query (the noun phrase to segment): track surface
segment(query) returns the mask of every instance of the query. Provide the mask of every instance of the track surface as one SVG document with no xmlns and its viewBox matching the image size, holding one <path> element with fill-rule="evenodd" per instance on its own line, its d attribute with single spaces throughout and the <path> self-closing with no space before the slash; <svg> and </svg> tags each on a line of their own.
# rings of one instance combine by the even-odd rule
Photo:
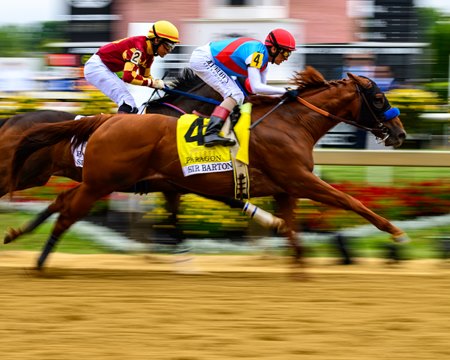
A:
<svg viewBox="0 0 450 360">
<path fill-rule="evenodd" d="M 450 329 L 450 265 L 436 261 L 417 261 L 388 266 L 376 260 L 362 260 L 355 266 L 332 266 L 330 260 L 317 259 L 311 262 L 308 281 L 295 281 L 291 276 L 288 260 L 284 258 L 263 259 L 250 256 L 198 256 L 187 270 L 202 270 L 202 274 L 175 274 L 174 269 L 185 269 L 189 262 L 173 263 L 170 256 L 114 255 L 80 255 L 54 254 L 44 275 L 38 276 L 28 268 L 35 263 L 36 253 L 0 251 L 0 359 L 60 360 L 147 359 L 157 360 L 270 359 L 354 360 L 369 359 L 450 359 L 449 339 Z"/>
</svg>

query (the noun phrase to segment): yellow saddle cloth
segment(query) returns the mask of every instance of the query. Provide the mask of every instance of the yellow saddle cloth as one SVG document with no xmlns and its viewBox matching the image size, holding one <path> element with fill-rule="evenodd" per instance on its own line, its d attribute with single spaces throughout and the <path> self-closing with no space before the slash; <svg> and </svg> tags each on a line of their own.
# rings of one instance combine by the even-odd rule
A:
<svg viewBox="0 0 450 360">
<path fill-rule="evenodd" d="M 203 146 L 203 139 L 209 119 L 200 117 L 193 114 L 185 114 L 178 119 L 177 126 L 177 148 L 184 176 L 216 172 L 233 171 L 233 166 L 229 147 L 221 146 L 207 147 Z M 249 161 L 248 150 L 250 134 L 251 112 L 251 103 L 246 103 L 240 107 L 241 111 L 241 116 L 234 129 L 239 146 L 236 159 L 248 165 Z"/>
</svg>

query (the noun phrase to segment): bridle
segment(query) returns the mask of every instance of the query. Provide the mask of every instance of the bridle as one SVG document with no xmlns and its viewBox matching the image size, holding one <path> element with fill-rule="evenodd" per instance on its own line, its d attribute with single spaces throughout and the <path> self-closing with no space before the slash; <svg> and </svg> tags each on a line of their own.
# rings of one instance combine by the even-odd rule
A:
<svg viewBox="0 0 450 360">
<path fill-rule="evenodd" d="M 389 137 L 390 133 L 389 129 L 384 124 L 385 122 L 390 120 L 399 115 L 399 110 L 396 108 L 390 108 L 383 113 L 385 119 L 381 120 L 375 113 L 367 98 L 366 89 L 361 89 L 359 84 L 355 83 L 356 89 L 360 99 L 361 104 L 357 118 L 357 121 L 343 118 L 330 113 L 312 104 L 303 98 L 301 97 L 297 97 L 297 101 L 312 110 L 328 118 L 339 122 L 343 122 L 364 130 L 372 132 L 374 135 L 382 141 L 384 141 Z M 364 105 L 375 122 L 375 127 L 365 126 L 359 123 L 359 121 Z"/>
</svg>

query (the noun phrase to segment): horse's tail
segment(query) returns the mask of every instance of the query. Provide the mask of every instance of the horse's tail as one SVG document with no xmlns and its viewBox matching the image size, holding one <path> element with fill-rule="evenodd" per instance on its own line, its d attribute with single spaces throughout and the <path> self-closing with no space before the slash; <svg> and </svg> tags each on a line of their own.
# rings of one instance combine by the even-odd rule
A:
<svg viewBox="0 0 450 360">
<path fill-rule="evenodd" d="M 36 124 L 30 129 L 24 133 L 14 153 L 11 165 L 10 180 L 9 178 L 10 193 L 14 190 L 17 184 L 19 174 L 25 162 L 32 154 L 41 149 L 47 147 L 52 146 L 62 141 L 71 141 L 74 147 L 87 141 L 91 134 L 113 115 L 97 115 L 80 119 L 75 121 L 71 120 L 55 123 Z"/>
</svg>

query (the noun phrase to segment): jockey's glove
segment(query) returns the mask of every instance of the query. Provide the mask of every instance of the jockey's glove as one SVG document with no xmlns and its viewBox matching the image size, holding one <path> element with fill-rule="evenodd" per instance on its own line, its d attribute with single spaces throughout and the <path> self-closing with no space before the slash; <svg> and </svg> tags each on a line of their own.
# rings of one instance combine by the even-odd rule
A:
<svg viewBox="0 0 450 360">
<path fill-rule="evenodd" d="M 155 89 L 163 89 L 165 86 L 164 81 L 159 79 L 152 79 L 151 86 L 149 86 Z"/>
<path fill-rule="evenodd" d="M 291 100 L 296 100 L 299 95 L 299 91 L 298 89 L 286 88 L 287 91 L 285 92 L 284 96 Z"/>
</svg>

